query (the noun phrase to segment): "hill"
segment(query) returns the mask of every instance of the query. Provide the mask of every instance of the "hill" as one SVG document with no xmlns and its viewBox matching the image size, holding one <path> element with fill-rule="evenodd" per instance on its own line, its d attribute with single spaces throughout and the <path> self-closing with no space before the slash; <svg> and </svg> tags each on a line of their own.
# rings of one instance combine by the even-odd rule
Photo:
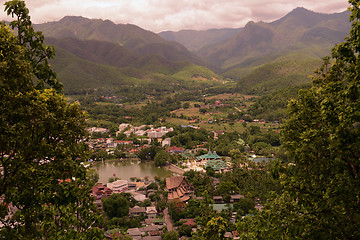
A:
<svg viewBox="0 0 360 240">
<path fill-rule="evenodd" d="M 223 70 L 223 76 L 238 82 L 238 86 L 240 91 L 253 94 L 263 94 L 277 89 L 290 87 L 310 82 L 309 76 L 317 68 L 321 65 L 321 58 L 330 54 L 330 50 L 336 43 L 341 42 L 349 31 L 350 25 L 347 12 L 332 14 L 325 14 L 317 13 L 301 8 L 297 8 L 279 20 L 270 23 L 258 22 L 260 23 L 249 22 L 244 29 L 234 36 L 226 40 L 206 46 L 199 50 L 197 54 L 213 64 L 220 66 Z"/>
<path fill-rule="evenodd" d="M 203 76 L 209 78 L 201 83 L 210 86 L 218 83 L 212 78 L 222 78 L 205 67 L 197 66 L 190 62 L 176 62 L 170 61 L 159 55 L 153 55 L 141 56 L 113 43 L 90 40 L 85 41 L 71 38 L 63 39 L 58 39 L 48 38 L 47 43 L 54 46 L 56 50 L 56 56 L 52 63 L 59 79 L 63 82 L 65 93 L 70 94 L 81 94 L 96 89 L 101 89 L 105 91 L 120 92 L 129 94 L 135 92 L 145 94 L 153 94 L 154 89 L 158 92 L 172 92 L 181 89 L 192 89 L 199 86 L 201 85 L 193 80 L 192 76 Z"/>
<path fill-rule="evenodd" d="M 282 18 L 274 22 L 270 23 L 258 22 L 260 23 L 249 22 L 242 31 L 230 38 L 220 42 L 206 46 L 199 50 L 197 54 L 215 65 L 219 65 L 224 69 L 228 69 L 239 66 L 242 67 L 253 65 L 262 58 L 274 56 L 285 55 L 304 49 L 314 49 L 313 54 L 318 57 L 322 57 L 330 51 L 331 46 L 343 40 L 344 36 L 349 32 L 350 26 L 347 12 L 335 14 L 324 14 L 312 12 L 303 8 L 297 8 Z"/>
<path fill-rule="evenodd" d="M 99 66 L 114 67 L 125 76 L 142 80 L 159 79 L 163 83 L 166 78 L 170 81 L 177 77 L 184 84 L 183 77 L 186 76 L 190 82 L 203 78 L 210 80 L 218 79 L 215 73 L 210 71 L 213 77 L 203 77 L 208 75 L 208 69 L 195 67 L 197 65 L 207 67 L 217 72 L 222 72 L 222 76 L 228 80 L 237 82 L 237 91 L 254 94 L 265 94 L 275 90 L 308 83 L 310 81 L 308 77 L 321 63 L 321 57 L 328 55 L 332 46 L 343 39 L 350 29 L 347 12 L 332 14 L 325 14 L 317 13 L 298 7 L 282 18 L 271 23 L 259 22 L 250 22 L 242 29 L 216 29 L 204 31 L 185 30 L 178 32 L 163 32 L 159 35 L 130 24 L 115 24 L 108 20 L 90 19 L 79 17 L 66 17 L 59 21 L 37 25 L 37 29 L 43 31 L 46 37 L 51 37 L 50 43 L 83 61 Z M 203 76 L 197 75 L 189 76 L 188 73 L 195 72 L 197 68 L 202 70 Z M 197 56 L 184 47 L 184 46 L 197 53 Z M 55 59 L 54 65 L 58 64 Z"/>
<path fill-rule="evenodd" d="M 57 39 L 67 39 L 71 38 L 81 40 L 90 40 L 113 43 L 130 51 L 133 51 L 143 56 L 156 54 L 165 58 L 171 61 L 188 61 L 205 66 L 209 65 L 190 52 L 178 43 L 166 41 L 156 34 L 131 24 L 116 24 L 108 20 L 94 19 L 89 19 L 81 17 L 71 16 L 67 16 L 59 21 L 40 24 L 35 25 L 35 29 L 43 32 L 46 37 Z"/>
<path fill-rule="evenodd" d="M 177 41 L 191 51 L 195 52 L 199 50 L 203 47 L 207 45 L 215 43 L 228 39 L 233 36 L 240 32 L 243 28 L 233 28 L 235 29 L 227 28 L 222 29 L 211 29 L 203 31 L 189 30 L 183 30 L 176 32 L 170 31 L 166 31 L 159 33 L 162 38 L 169 41 Z"/>
</svg>

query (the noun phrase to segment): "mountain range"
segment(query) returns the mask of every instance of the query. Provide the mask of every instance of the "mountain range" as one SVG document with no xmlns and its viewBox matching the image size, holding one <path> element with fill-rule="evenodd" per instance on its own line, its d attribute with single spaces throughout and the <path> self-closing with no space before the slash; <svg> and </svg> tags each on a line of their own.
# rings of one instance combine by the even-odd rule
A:
<svg viewBox="0 0 360 240">
<path fill-rule="evenodd" d="M 47 43 L 56 47 L 57 55 L 53 63 L 54 67 L 67 90 L 90 88 L 131 86 L 144 84 L 149 87 L 155 84 L 159 87 L 184 84 L 190 86 L 200 76 L 209 86 L 220 84 L 213 79 L 225 79 L 236 82 L 239 91 L 257 94 L 261 94 L 286 87 L 302 84 L 310 81 L 308 77 L 321 63 L 321 58 L 329 54 L 332 46 L 337 43 L 342 41 L 350 29 L 349 15 L 347 12 L 332 14 L 323 14 L 310 11 L 303 8 L 297 8 L 280 19 L 270 23 L 260 22 L 249 22 L 245 27 L 232 29 L 228 28 L 203 31 L 185 30 L 174 32 L 168 31 L 157 34 L 130 24 L 116 24 L 108 20 L 92 19 L 71 16 L 65 17 L 59 21 L 35 25 L 35 29 L 43 32 L 46 38 Z"/>
</svg>

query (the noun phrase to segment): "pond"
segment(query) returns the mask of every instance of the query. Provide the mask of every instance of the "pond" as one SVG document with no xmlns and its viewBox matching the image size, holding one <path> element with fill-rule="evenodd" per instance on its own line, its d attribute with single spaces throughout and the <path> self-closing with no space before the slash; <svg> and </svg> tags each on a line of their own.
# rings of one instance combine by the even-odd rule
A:
<svg viewBox="0 0 360 240">
<path fill-rule="evenodd" d="M 156 176 L 163 178 L 172 176 L 174 174 L 168 170 L 163 168 L 155 167 L 152 162 L 141 162 L 137 160 L 122 160 L 124 161 L 115 160 L 113 161 L 97 162 L 93 164 L 93 168 L 95 168 L 99 174 L 99 182 L 107 183 L 109 178 L 115 176 L 121 179 L 128 180 L 133 177 L 140 178 L 145 178 L 146 176 L 152 179 Z"/>
</svg>

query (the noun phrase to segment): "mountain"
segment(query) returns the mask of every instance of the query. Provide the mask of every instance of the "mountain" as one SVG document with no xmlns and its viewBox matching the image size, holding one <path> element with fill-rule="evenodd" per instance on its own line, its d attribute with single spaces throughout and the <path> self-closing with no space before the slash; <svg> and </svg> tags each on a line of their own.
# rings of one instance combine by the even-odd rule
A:
<svg viewBox="0 0 360 240">
<path fill-rule="evenodd" d="M 82 40 L 71 38 L 59 39 L 47 38 L 47 43 L 55 46 L 56 50 L 60 48 L 67 51 L 80 58 L 98 64 L 108 65 L 119 68 L 132 67 L 140 70 L 149 69 L 153 72 L 163 72 L 162 68 L 166 68 L 168 73 L 172 74 L 186 66 L 193 64 L 185 61 L 181 62 L 173 61 L 168 60 L 160 55 L 155 54 L 147 54 L 144 56 L 133 51 L 128 50 L 114 43 L 94 40 Z"/>
<path fill-rule="evenodd" d="M 154 89 L 161 91 L 175 91 L 184 87 L 192 89 L 195 86 L 203 85 L 210 86 L 217 83 L 214 79 L 221 79 L 221 77 L 205 67 L 198 66 L 188 61 L 171 61 L 157 54 L 150 54 L 145 56 L 126 49 L 114 43 L 94 40 L 82 40 L 71 38 L 58 39 L 52 38 L 46 38 L 46 43 L 55 47 L 56 53 L 56 57 L 51 62 L 61 82 L 63 82 L 65 93 L 70 94 L 84 93 L 90 89 L 108 89 L 119 92 L 137 91 L 143 94 L 150 92 Z M 193 76 L 202 76 L 208 79 L 208 81 L 195 82 Z"/>
<path fill-rule="evenodd" d="M 64 38 L 75 38 L 81 40 L 95 40 L 115 43 L 128 49 L 134 49 L 150 43 L 160 43 L 165 41 L 156 34 L 131 24 L 116 24 L 108 20 L 94 19 L 90 19 L 82 17 L 72 16 L 67 16 L 59 21 L 44 23 L 35 25 L 35 29 L 43 32 L 46 37 L 61 39 Z"/>
<path fill-rule="evenodd" d="M 239 66 L 260 65 L 263 58 L 275 58 L 280 55 L 284 55 L 291 54 L 297 51 L 312 49 L 312 57 L 321 57 L 329 53 L 331 46 L 343 40 L 344 36 L 350 31 L 350 25 L 347 12 L 332 14 L 325 14 L 317 13 L 301 8 L 297 8 L 279 20 L 270 23 L 258 22 L 260 23 L 249 22 L 242 31 L 230 38 L 204 47 L 197 52 L 198 55 L 215 65 L 219 65 L 224 69 L 228 69 Z"/>
<path fill-rule="evenodd" d="M 201 59 L 190 52 L 183 46 L 176 42 L 170 42 L 163 39 L 155 33 L 143 29 L 135 25 L 129 24 L 116 24 L 108 20 L 94 19 L 89 19 L 81 17 L 71 16 L 67 16 L 59 21 L 40 24 L 35 25 L 35 29 L 42 32 L 47 38 L 62 39 L 67 39 L 71 38 L 81 40 L 92 40 L 102 42 L 107 42 L 115 44 L 135 53 L 139 54 L 143 56 L 156 54 L 165 58 L 171 61 L 186 61 L 205 66 L 209 65 Z"/>
<path fill-rule="evenodd" d="M 111 89 L 115 91 L 123 91 L 132 90 L 152 92 L 154 88 L 160 91 L 175 91 L 184 87 L 180 83 L 184 84 L 189 88 L 200 85 L 199 81 L 194 81 L 191 74 L 203 76 L 211 76 L 205 84 L 209 86 L 216 83 L 215 79 L 222 78 L 204 66 L 209 66 L 207 63 L 177 42 L 166 41 L 156 34 L 131 24 L 115 24 L 109 20 L 91 19 L 80 17 L 68 16 L 58 21 L 35 25 L 35 29 L 44 33 L 47 44 L 55 46 L 56 56 L 52 63 L 60 79 L 64 84 L 64 92 L 75 94 L 90 89 Z"/>
<path fill-rule="evenodd" d="M 222 73 L 222 77 L 237 84 L 238 91 L 255 94 L 266 94 L 272 91 L 291 86 L 297 86 L 310 82 L 308 75 L 313 73 L 314 69 L 321 65 L 321 57 L 328 55 L 334 44 L 340 42 L 349 31 L 350 25 L 347 12 L 332 14 L 323 14 L 310 11 L 303 8 L 297 8 L 278 20 L 269 23 L 261 22 L 249 22 L 243 29 L 219 29 L 203 31 L 184 30 L 179 32 L 164 32 L 156 34 L 131 24 L 115 24 L 108 20 L 90 19 L 79 17 L 66 17 L 59 21 L 37 25 L 35 29 L 43 31 L 48 42 L 55 46 L 61 57 L 54 61 L 54 65 L 60 72 L 60 76 L 69 78 L 75 76 L 80 80 L 80 73 L 85 74 L 81 81 L 85 82 L 89 80 L 95 84 L 105 83 L 109 86 L 113 85 L 113 79 L 118 79 L 114 82 L 128 84 L 132 81 L 145 84 L 156 83 L 161 87 L 168 87 L 172 84 L 163 84 L 169 81 L 175 86 L 185 84 L 186 79 L 192 82 L 199 76 L 206 76 L 209 81 L 221 78 L 205 67 Z M 94 69 L 104 73 L 104 81 L 100 80 L 102 75 L 97 73 Z M 195 55 L 187 49 L 195 51 Z M 90 69 L 86 73 L 83 69 Z"/>
<path fill-rule="evenodd" d="M 159 32 L 159 36 L 168 41 L 177 41 L 191 51 L 195 52 L 207 45 L 222 41 L 228 39 L 233 36 L 240 32 L 243 28 L 224 28 L 222 29 L 212 29 L 203 31 L 189 30 L 182 30 L 177 32 L 169 31 Z"/>
</svg>

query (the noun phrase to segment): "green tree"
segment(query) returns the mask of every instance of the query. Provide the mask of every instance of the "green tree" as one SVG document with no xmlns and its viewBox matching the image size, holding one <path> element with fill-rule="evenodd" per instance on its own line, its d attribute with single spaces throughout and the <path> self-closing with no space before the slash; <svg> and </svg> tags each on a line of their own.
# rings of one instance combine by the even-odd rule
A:
<svg viewBox="0 0 360 240">
<path fill-rule="evenodd" d="M 129 211 L 129 203 L 127 199 L 123 196 L 120 194 L 112 194 L 111 196 L 106 198 L 102 199 L 103 207 L 104 211 L 106 214 L 110 219 L 116 217 L 123 217 L 128 215 Z"/>
<path fill-rule="evenodd" d="M 100 149 L 98 150 L 94 153 L 96 160 L 104 160 L 109 157 L 109 155 L 105 149 Z"/>
<path fill-rule="evenodd" d="M 171 158 L 171 154 L 163 150 L 159 150 L 161 151 L 158 151 L 154 158 L 154 162 L 155 166 L 165 166 L 169 161 L 170 163 Z"/>
<path fill-rule="evenodd" d="M 235 183 L 230 181 L 221 181 L 221 182 L 217 188 L 216 190 L 216 194 L 221 195 L 224 197 L 226 196 L 230 197 L 230 195 L 235 194 L 237 194 L 239 191 L 239 189 Z"/>
<path fill-rule="evenodd" d="M 169 214 L 174 222 L 176 222 L 185 217 L 186 205 L 186 204 L 178 200 L 173 200 L 168 203 L 169 208 Z"/>
<path fill-rule="evenodd" d="M 139 153 L 138 155 L 141 160 L 153 160 L 158 150 L 158 147 L 154 146 L 152 146 L 148 148 L 143 148 Z"/>
<path fill-rule="evenodd" d="M 99 173 L 95 170 L 97 169 L 89 168 L 91 169 L 87 169 L 87 178 L 89 186 L 93 186 L 98 182 L 99 178 Z"/>
<path fill-rule="evenodd" d="M 191 237 L 192 229 L 192 227 L 188 225 L 184 224 L 182 224 L 182 225 L 178 227 L 178 232 L 181 238 L 181 236 L 184 236 Z"/>
<path fill-rule="evenodd" d="M 289 118 L 284 125 L 283 134 L 284 144 L 288 152 L 289 163 L 284 168 L 285 173 L 280 177 L 285 186 L 282 195 L 276 198 L 267 210 L 263 211 L 257 220 L 261 227 L 252 231 L 257 239 L 265 238 L 275 239 L 271 231 L 276 232 L 276 239 L 359 239 L 360 235 L 360 200 L 360 129 L 359 125 L 360 115 L 360 33 L 360 12 L 358 0 L 350 0 L 350 19 L 353 23 L 349 34 L 344 41 L 333 48 L 331 58 L 325 58 L 323 67 L 318 70 L 311 89 L 299 91 L 299 99 L 289 104 Z"/>
<path fill-rule="evenodd" d="M 16 16 L 16 20 L 9 24 L 18 31 L 16 37 L 4 23 L 0 23 L 0 157 L 1 170 L 0 177 L 0 194 L 4 199 L 1 205 L 0 218 L 4 226 L 0 231 L 1 237 L 5 239 L 61 239 L 102 238 L 102 233 L 95 226 L 99 223 L 100 217 L 96 215 L 97 210 L 90 197 L 90 190 L 86 178 L 86 170 L 80 163 L 85 160 L 86 151 L 79 143 L 86 135 L 84 114 L 80 111 L 78 104 L 68 104 L 64 96 L 59 93 L 61 85 L 56 79 L 56 75 L 49 66 L 48 62 L 54 55 L 53 48 L 43 45 L 44 38 L 41 32 L 35 32 L 31 24 L 29 12 L 23 1 L 10 1 L 5 3 L 5 9 L 8 15 Z M 5 216 L 10 209 L 14 209 L 15 213 L 12 217 Z"/>
<path fill-rule="evenodd" d="M 241 211 L 241 215 L 244 215 L 249 213 L 249 211 L 251 211 L 255 210 L 255 204 L 254 200 L 247 198 L 240 198 L 239 201 L 234 203 L 234 208 L 237 212 Z"/>
<path fill-rule="evenodd" d="M 167 231 L 169 232 L 165 232 L 161 237 L 161 239 L 166 240 L 178 240 L 179 238 L 179 234 L 175 231 Z"/>
<path fill-rule="evenodd" d="M 210 220 L 206 225 L 206 227 L 203 233 L 203 234 L 207 239 L 214 240 L 218 240 L 225 239 L 224 235 L 227 229 L 228 225 L 226 221 L 221 217 L 219 216 L 220 217 L 215 217 Z"/>
</svg>

